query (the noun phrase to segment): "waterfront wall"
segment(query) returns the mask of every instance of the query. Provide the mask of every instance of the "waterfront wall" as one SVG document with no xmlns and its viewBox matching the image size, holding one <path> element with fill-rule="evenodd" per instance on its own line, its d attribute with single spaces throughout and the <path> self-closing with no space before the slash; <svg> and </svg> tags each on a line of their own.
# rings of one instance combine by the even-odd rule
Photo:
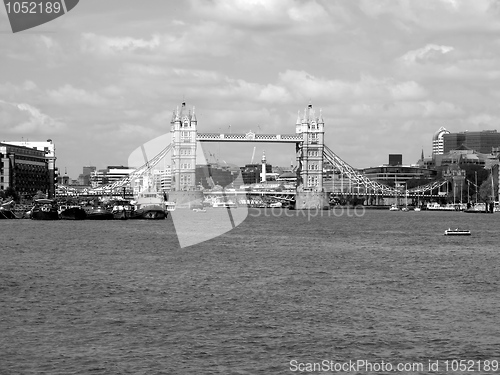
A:
<svg viewBox="0 0 500 375">
<path fill-rule="evenodd" d="M 329 209 L 329 202 L 328 198 L 327 193 L 323 192 L 297 192 L 296 199 L 295 209 Z"/>
</svg>

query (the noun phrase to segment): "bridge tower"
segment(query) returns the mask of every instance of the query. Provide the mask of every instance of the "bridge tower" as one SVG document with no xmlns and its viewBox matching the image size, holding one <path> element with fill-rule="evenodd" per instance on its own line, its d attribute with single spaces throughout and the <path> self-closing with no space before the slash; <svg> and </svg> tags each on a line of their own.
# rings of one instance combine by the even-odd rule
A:
<svg viewBox="0 0 500 375">
<path fill-rule="evenodd" d="M 296 208 L 302 209 L 315 208 L 324 208 L 328 206 L 328 202 L 323 187 L 323 162 L 324 140 L 324 122 L 321 111 L 317 117 L 311 103 L 304 111 L 302 119 L 299 112 L 296 124 L 296 134 L 302 134 L 302 142 L 296 144 L 298 172 Z"/>
<path fill-rule="evenodd" d="M 174 111 L 171 122 L 171 136 L 173 147 L 171 157 L 172 179 L 172 191 L 191 191 L 195 190 L 196 149 L 197 121 L 193 108 L 192 112 L 186 109 L 186 104 L 183 102 L 179 111 L 179 107 Z"/>
</svg>

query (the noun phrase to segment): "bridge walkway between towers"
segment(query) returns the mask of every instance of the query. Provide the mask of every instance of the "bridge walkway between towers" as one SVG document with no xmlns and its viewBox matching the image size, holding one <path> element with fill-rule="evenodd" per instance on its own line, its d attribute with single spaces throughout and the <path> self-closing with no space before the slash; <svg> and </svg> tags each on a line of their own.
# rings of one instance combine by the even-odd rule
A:
<svg viewBox="0 0 500 375">
<path fill-rule="evenodd" d="M 303 142 L 303 138 L 301 134 L 257 134 L 250 132 L 245 134 L 239 133 L 230 134 L 218 133 L 197 133 L 196 140 L 203 142 L 261 142 L 284 143 L 298 143 Z"/>
</svg>

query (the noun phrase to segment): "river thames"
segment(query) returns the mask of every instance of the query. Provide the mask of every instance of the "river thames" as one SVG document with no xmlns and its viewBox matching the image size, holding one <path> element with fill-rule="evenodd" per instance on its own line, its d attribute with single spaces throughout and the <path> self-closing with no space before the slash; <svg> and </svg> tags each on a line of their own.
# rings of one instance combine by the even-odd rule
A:
<svg viewBox="0 0 500 375">
<path fill-rule="evenodd" d="M 423 369 L 417 367 L 396 373 L 494 373 L 494 361 L 500 361 L 500 214 L 467 214 L 459 212 L 403 212 L 346 210 L 342 213 L 266 210 L 252 210 L 246 220 L 233 230 L 211 240 L 180 249 L 171 217 L 164 221 L 58 221 L 4 220 L 0 222 L 2 241 L 0 252 L 0 374 L 254 374 L 335 373 L 333 365 L 359 361 L 373 364 L 388 363 L 394 366 L 401 364 L 422 364 Z M 338 373 L 391 373 L 385 368 L 346 368 Z M 443 233 L 448 227 L 472 230 L 471 237 L 447 237 Z M 459 361 L 470 366 L 466 372 L 456 371 Z M 331 368 L 311 369 L 317 363 L 332 364 Z M 428 366 L 438 363 L 433 372 Z"/>
</svg>

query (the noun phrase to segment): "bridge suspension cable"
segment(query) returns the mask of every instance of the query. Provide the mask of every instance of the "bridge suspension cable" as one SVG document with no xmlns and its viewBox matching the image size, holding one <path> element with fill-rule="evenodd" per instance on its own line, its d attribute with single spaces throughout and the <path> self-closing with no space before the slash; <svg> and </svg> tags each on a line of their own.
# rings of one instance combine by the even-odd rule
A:
<svg viewBox="0 0 500 375">
<path fill-rule="evenodd" d="M 352 167 L 344 161 L 329 148 L 325 144 L 324 146 L 323 157 L 328 161 L 336 168 L 345 176 L 350 180 L 355 183 L 359 184 L 365 187 L 365 189 L 370 189 L 374 192 L 378 192 L 386 194 L 395 194 L 400 191 L 387 185 L 382 184 L 376 181 L 371 180 L 364 175 L 357 171 Z"/>
<path fill-rule="evenodd" d="M 359 184 L 365 187 L 366 190 L 370 189 L 374 192 L 379 192 L 385 194 L 396 194 L 401 192 L 401 191 L 391 187 L 370 179 L 361 173 L 357 171 L 344 161 L 329 148 L 325 144 L 324 146 L 323 157 L 328 161 L 352 182 Z M 443 179 L 434 181 L 424 185 L 413 188 L 407 190 L 408 193 L 423 193 L 437 189 L 447 183 L 447 180 Z"/>
<path fill-rule="evenodd" d="M 150 160 L 146 160 L 146 163 L 141 166 L 132 172 L 126 177 L 110 184 L 98 187 L 99 190 L 106 191 L 112 191 L 118 188 L 121 188 L 128 184 L 132 181 L 143 176 L 144 174 L 148 173 L 162 160 L 163 160 L 168 153 L 172 148 L 172 144 L 170 144 Z M 98 188 L 94 188 L 93 191 L 94 191 Z"/>
</svg>

